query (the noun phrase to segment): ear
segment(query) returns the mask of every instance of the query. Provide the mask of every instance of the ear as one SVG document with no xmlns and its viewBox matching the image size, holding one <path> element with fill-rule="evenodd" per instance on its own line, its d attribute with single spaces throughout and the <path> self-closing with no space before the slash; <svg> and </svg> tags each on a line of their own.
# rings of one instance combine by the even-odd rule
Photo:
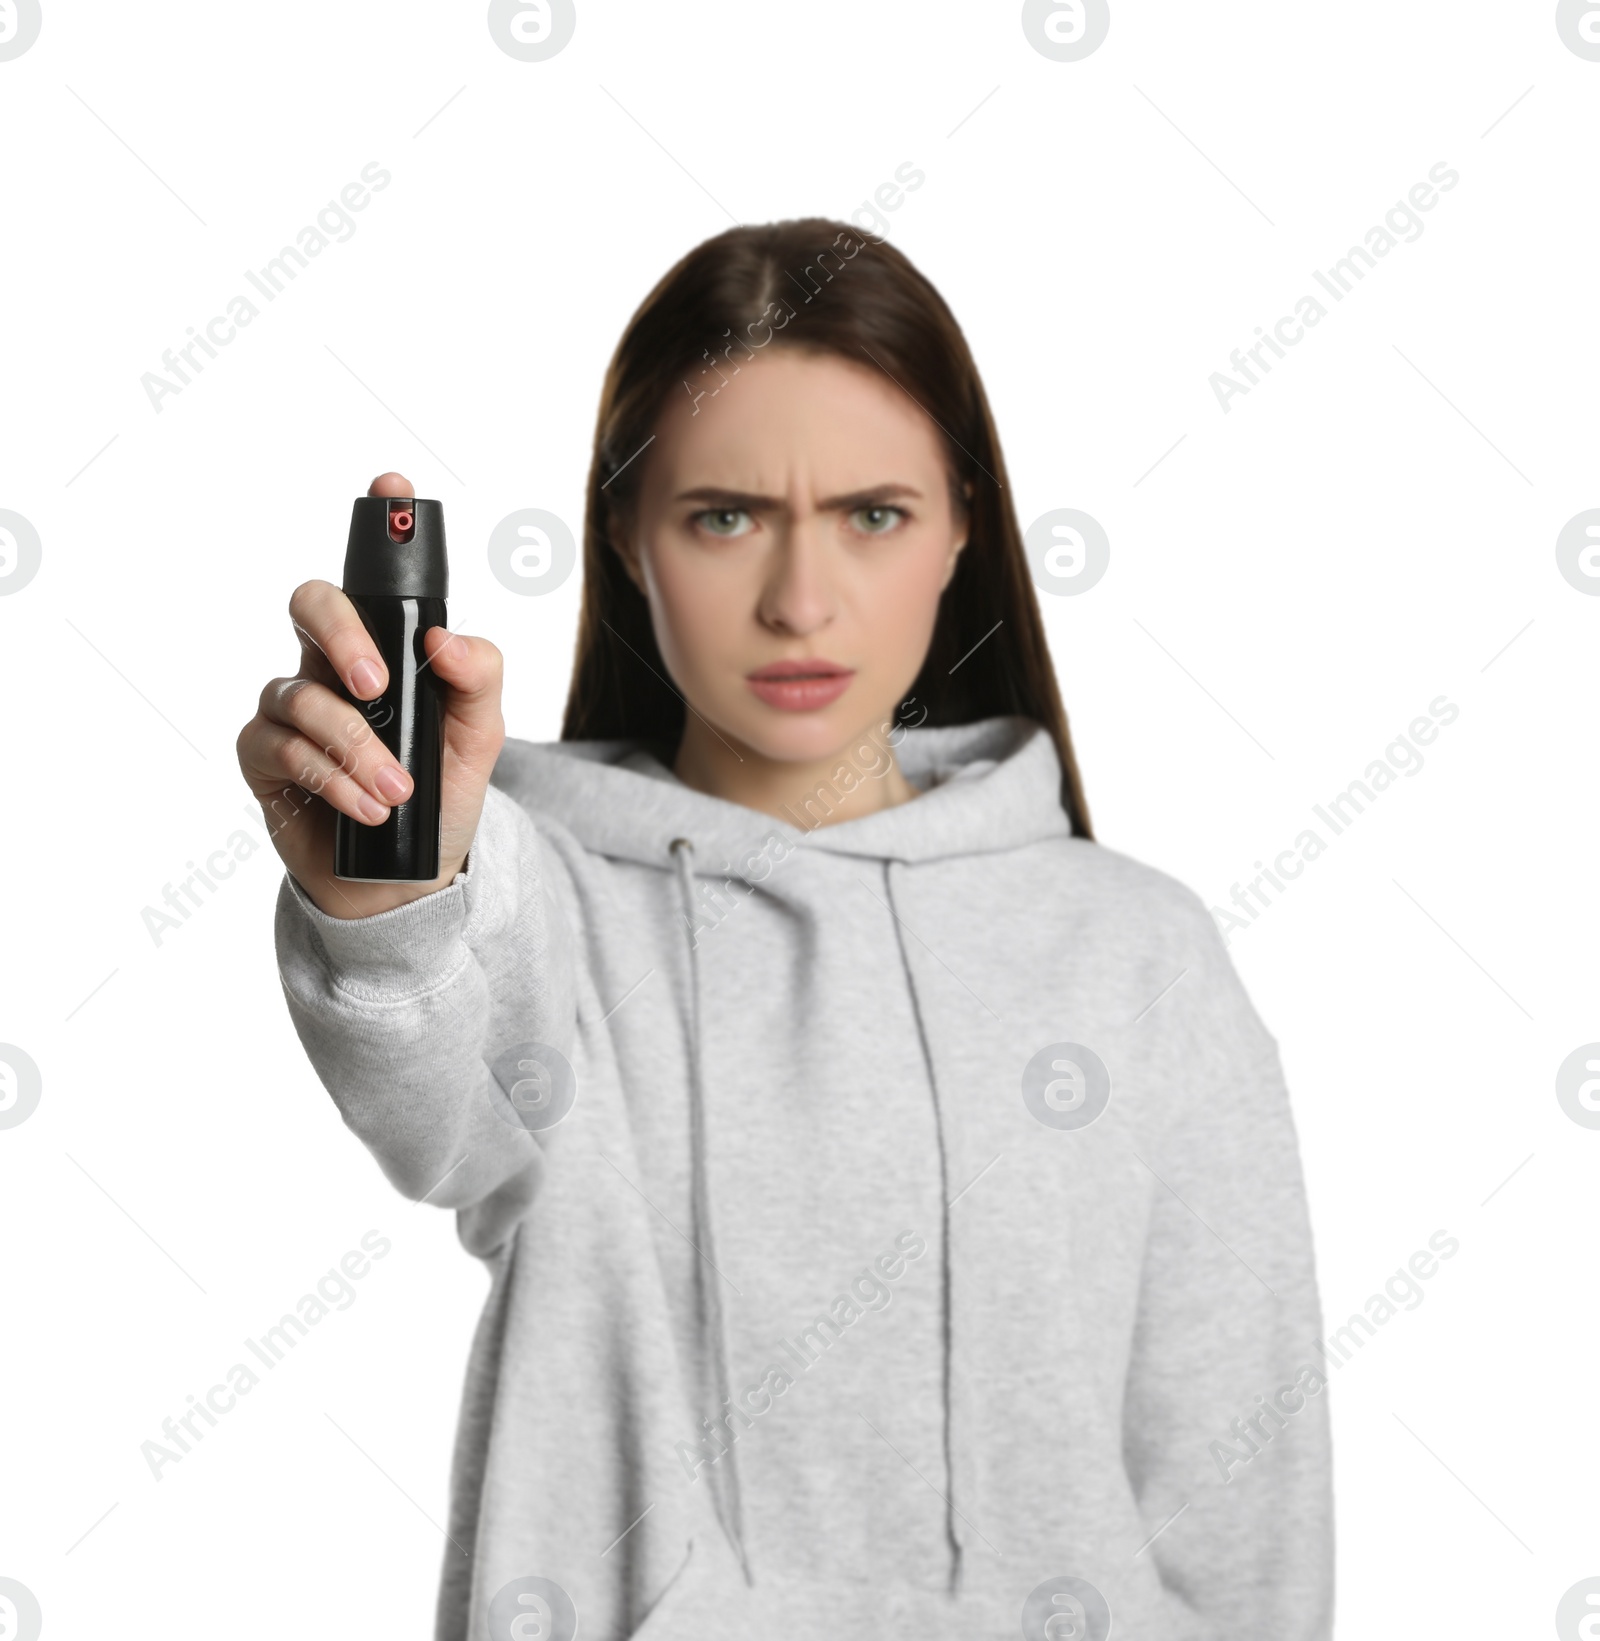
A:
<svg viewBox="0 0 1600 1641">
<path fill-rule="evenodd" d="M 964 540 L 953 545 L 948 558 L 946 568 L 940 584 L 941 593 L 950 584 L 958 564 L 960 554 L 966 544 Z"/>
<path fill-rule="evenodd" d="M 964 516 L 960 519 L 962 539 L 953 544 L 940 586 L 941 591 L 948 586 L 955 572 L 960 554 L 967 544 L 967 537 L 971 514 L 970 507 L 973 494 L 972 480 L 964 481 L 962 488 L 964 503 Z"/>
<path fill-rule="evenodd" d="M 608 543 L 622 563 L 626 574 L 641 594 L 648 597 L 638 560 L 637 550 L 630 531 L 620 519 L 612 518 L 607 523 L 606 530 Z"/>
</svg>

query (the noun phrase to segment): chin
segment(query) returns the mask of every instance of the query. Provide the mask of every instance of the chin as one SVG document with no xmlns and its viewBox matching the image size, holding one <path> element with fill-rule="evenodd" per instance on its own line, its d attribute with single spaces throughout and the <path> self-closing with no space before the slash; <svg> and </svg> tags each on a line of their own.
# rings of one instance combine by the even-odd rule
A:
<svg viewBox="0 0 1600 1641">
<path fill-rule="evenodd" d="M 856 741 L 875 733 L 879 724 L 890 720 L 894 709 L 892 704 L 875 716 L 863 714 L 859 706 L 847 706 L 844 698 L 826 708 L 805 712 L 787 712 L 757 704 L 755 713 L 741 712 L 734 733 L 756 753 L 771 760 L 787 762 L 812 762 L 848 753 Z"/>
</svg>

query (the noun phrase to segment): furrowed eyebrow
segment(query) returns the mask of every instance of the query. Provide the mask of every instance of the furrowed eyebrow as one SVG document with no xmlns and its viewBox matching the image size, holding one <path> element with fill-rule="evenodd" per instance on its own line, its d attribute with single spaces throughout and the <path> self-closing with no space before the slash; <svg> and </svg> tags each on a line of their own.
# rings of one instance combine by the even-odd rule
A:
<svg viewBox="0 0 1600 1641">
<path fill-rule="evenodd" d="M 717 506 L 750 510 L 778 510 L 784 505 L 781 498 L 715 487 L 697 487 L 680 493 L 673 499 L 677 502 L 700 501 Z M 921 500 L 921 494 L 913 486 L 891 482 L 843 495 L 827 498 L 818 504 L 824 510 L 847 508 L 854 509 L 886 502 L 898 497 Z"/>
</svg>

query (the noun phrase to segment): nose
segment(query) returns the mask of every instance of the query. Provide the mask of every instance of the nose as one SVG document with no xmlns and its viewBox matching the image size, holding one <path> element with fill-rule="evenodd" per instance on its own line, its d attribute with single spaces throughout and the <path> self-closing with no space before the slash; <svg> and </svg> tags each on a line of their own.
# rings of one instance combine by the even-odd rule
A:
<svg viewBox="0 0 1600 1641">
<path fill-rule="evenodd" d="M 791 517 L 781 529 L 758 609 L 759 619 L 773 631 L 804 637 L 825 627 L 833 618 L 837 601 L 831 578 L 830 545 L 826 538 L 827 517 L 813 512 L 801 517 Z"/>
</svg>

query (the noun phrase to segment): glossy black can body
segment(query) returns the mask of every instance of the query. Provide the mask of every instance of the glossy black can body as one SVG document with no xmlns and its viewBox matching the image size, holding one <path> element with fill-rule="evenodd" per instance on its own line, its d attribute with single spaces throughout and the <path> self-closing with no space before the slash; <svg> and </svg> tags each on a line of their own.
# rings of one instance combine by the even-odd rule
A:
<svg viewBox="0 0 1600 1641">
<path fill-rule="evenodd" d="M 429 627 L 447 625 L 445 599 L 432 597 L 414 598 L 348 593 L 384 659 L 389 674 L 389 687 L 377 699 L 362 702 L 340 689 L 415 782 L 412 797 L 392 808 L 386 821 L 370 826 L 338 812 L 336 819 L 334 875 L 352 881 L 428 882 L 439 875 L 443 733 L 445 687 L 428 663 L 422 639 Z"/>
</svg>

